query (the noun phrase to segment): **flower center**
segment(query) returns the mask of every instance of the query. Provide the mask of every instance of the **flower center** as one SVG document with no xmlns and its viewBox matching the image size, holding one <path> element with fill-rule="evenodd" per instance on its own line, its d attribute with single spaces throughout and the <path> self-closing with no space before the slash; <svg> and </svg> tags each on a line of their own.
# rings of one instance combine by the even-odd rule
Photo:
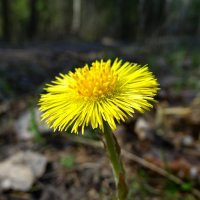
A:
<svg viewBox="0 0 200 200">
<path fill-rule="evenodd" d="M 99 98 L 106 97 L 112 95 L 116 85 L 117 76 L 113 71 L 111 67 L 111 61 L 103 62 L 104 61 L 98 62 L 99 61 L 92 63 L 92 66 L 89 68 L 87 64 L 85 67 L 76 69 L 75 73 L 73 74 L 72 75 L 73 81 L 74 79 L 72 89 L 76 91 L 78 95 L 85 97 L 94 98 Z"/>
</svg>

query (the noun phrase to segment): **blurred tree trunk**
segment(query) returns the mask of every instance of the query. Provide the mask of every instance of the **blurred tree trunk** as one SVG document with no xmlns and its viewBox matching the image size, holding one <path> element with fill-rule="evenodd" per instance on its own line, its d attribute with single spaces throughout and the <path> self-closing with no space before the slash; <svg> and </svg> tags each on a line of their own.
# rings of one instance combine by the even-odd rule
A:
<svg viewBox="0 0 200 200">
<path fill-rule="evenodd" d="M 180 34 L 184 31 L 183 26 L 184 28 L 184 23 L 185 23 L 187 19 L 188 11 L 191 7 L 191 2 L 193 1 L 187 0 L 183 0 L 181 5 L 180 6 L 178 14 L 178 18 L 176 26 L 176 33 Z"/>
<path fill-rule="evenodd" d="M 37 7 L 37 0 L 30 0 L 30 16 L 29 20 L 28 33 L 29 37 L 32 38 L 34 37 L 37 31 L 38 18 Z"/>
<path fill-rule="evenodd" d="M 81 0 L 73 0 L 73 7 L 72 22 L 72 33 L 76 33 L 74 34 L 78 33 L 78 32 L 80 28 L 81 20 Z"/>
<path fill-rule="evenodd" d="M 138 19 L 139 16 L 137 15 L 139 14 L 137 8 L 138 8 L 139 0 L 131 1 L 133 0 L 118 0 L 118 5 L 120 9 L 119 15 L 120 19 L 120 24 L 121 38 L 126 40 L 131 38 L 135 38 L 138 29 L 137 25 Z"/>
<path fill-rule="evenodd" d="M 146 0 L 140 0 L 139 3 L 139 8 L 138 6 L 140 19 L 139 22 L 139 33 L 140 37 L 149 36 L 153 34 L 157 34 L 160 33 L 161 29 L 166 17 L 166 0 L 150 0 L 152 1 Z"/>
<path fill-rule="evenodd" d="M 2 6 L 1 5 L 2 11 L 1 10 L 2 16 L 2 24 L 3 36 L 3 40 L 8 41 L 10 41 L 10 36 L 11 38 L 10 31 L 10 14 L 9 16 L 10 10 L 10 1 L 8 0 L 1 0 Z"/>
<path fill-rule="evenodd" d="M 138 39 L 142 38 L 143 34 L 144 34 L 145 24 L 145 15 L 144 10 L 145 0 L 139 0 L 138 11 L 140 17 L 139 18 L 138 29 L 137 33 L 137 37 Z"/>
</svg>

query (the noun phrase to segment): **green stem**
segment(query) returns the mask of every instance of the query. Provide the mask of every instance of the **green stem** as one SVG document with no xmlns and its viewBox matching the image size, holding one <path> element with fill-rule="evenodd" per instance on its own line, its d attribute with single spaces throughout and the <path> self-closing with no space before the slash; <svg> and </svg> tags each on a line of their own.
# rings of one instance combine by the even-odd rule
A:
<svg viewBox="0 0 200 200">
<path fill-rule="evenodd" d="M 104 136 L 104 142 L 105 148 L 108 154 L 108 156 L 111 162 L 112 167 L 116 185 L 117 191 L 117 200 L 125 200 L 127 196 L 128 191 L 125 178 L 125 173 L 121 159 L 120 148 L 120 147 L 111 129 L 107 123 L 105 123 L 104 126 L 105 128 L 103 136 Z"/>
</svg>

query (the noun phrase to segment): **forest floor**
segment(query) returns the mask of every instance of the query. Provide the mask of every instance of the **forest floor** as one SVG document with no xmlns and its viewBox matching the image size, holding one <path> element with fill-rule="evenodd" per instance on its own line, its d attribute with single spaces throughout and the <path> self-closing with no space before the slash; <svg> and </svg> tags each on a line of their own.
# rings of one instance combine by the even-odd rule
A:
<svg viewBox="0 0 200 200">
<path fill-rule="evenodd" d="M 148 63 L 150 68 L 158 78 L 161 88 L 156 98 L 159 102 L 154 105 L 153 110 L 142 115 L 138 113 L 125 123 L 119 125 L 115 133 L 122 149 L 122 155 L 128 179 L 129 191 L 128 199 L 145 200 L 195 200 L 200 199 L 200 95 L 200 84 L 199 80 L 200 72 L 200 48 L 179 42 L 161 42 L 154 45 L 150 43 L 142 44 L 123 44 L 105 40 L 105 44 L 97 44 L 80 42 L 74 42 L 29 44 L 21 46 L 5 46 L 0 48 L 0 171 L 0 200 L 64 200 L 68 199 L 75 200 L 110 200 L 115 187 L 111 169 L 98 134 L 88 128 L 84 136 L 67 133 L 55 133 L 40 121 L 40 114 L 37 107 L 37 103 L 44 84 L 48 82 L 61 72 L 64 73 L 97 59 L 118 58 L 128 61 L 144 64 Z"/>
</svg>

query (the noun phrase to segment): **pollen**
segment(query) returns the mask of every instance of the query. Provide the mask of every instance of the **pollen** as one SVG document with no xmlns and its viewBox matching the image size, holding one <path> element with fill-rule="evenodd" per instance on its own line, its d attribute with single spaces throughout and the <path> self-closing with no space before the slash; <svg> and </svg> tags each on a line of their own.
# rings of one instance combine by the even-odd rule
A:
<svg viewBox="0 0 200 200">
<path fill-rule="evenodd" d="M 112 70 L 111 65 L 111 61 L 109 60 L 106 62 L 102 62 L 104 61 L 98 62 L 94 62 L 90 68 L 86 65 L 82 68 L 78 68 L 72 76 L 72 79 L 74 79 L 73 83 L 71 87 L 80 97 L 97 99 L 111 96 L 114 92 L 116 88 L 117 76 L 117 74 Z"/>
</svg>

